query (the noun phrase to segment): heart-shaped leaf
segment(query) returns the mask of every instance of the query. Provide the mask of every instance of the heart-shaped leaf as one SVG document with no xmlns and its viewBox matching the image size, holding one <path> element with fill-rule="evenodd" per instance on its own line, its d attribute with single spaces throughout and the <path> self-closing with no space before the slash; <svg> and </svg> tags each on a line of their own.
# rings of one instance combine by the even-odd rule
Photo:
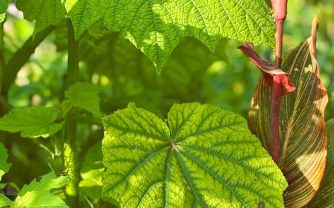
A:
<svg viewBox="0 0 334 208">
<path fill-rule="evenodd" d="M 301 207 L 307 204 L 312 198 L 319 188 L 325 167 L 326 159 L 326 148 L 327 140 L 324 116 L 324 110 L 328 100 L 327 93 L 320 80 L 319 75 L 319 70 L 315 56 L 315 50 L 316 36 L 314 31 L 312 36 L 289 53 L 283 61 L 282 69 L 290 75 L 291 82 L 295 85 L 296 89 L 295 91 L 283 97 L 281 105 L 280 128 L 280 142 L 281 146 L 280 159 L 280 167 L 288 181 L 289 185 L 284 195 L 286 207 Z M 252 132 L 260 138 L 264 146 L 269 149 L 269 141 L 268 135 L 270 119 L 270 103 L 272 98 L 270 89 L 267 85 L 264 78 L 261 78 L 257 87 L 251 106 L 249 114 L 249 125 Z"/>
<path fill-rule="evenodd" d="M 104 175 L 103 195 L 118 200 L 123 208 L 143 207 L 256 207 L 263 204 L 268 207 L 283 207 L 283 199 L 282 194 L 287 185 L 284 177 L 256 137 L 250 133 L 245 119 L 237 115 L 214 106 L 194 103 L 192 104 L 177 104 L 173 106 L 168 115 L 168 124 L 164 122 L 153 114 L 143 109 L 131 105 L 126 109 L 118 111 L 112 115 L 104 118 L 105 136 L 103 143 L 103 160 L 107 170 Z"/>
</svg>

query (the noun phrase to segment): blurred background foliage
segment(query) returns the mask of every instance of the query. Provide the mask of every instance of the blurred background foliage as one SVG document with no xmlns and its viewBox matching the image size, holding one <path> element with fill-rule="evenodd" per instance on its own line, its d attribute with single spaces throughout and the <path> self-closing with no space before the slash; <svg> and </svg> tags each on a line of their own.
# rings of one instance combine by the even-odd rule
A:
<svg viewBox="0 0 334 208">
<path fill-rule="evenodd" d="M 196 39 L 189 38 L 181 42 L 167 62 L 161 74 L 157 75 L 152 63 L 128 41 L 116 33 L 110 33 L 101 24 L 96 24 L 88 30 L 80 40 L 80 81 L 87 81 L 97 84 L 101 91 L 101 107 L 103 114 L 109 114 L 118 109 L 125 108 L 129 102 L 135 102 L 139 106 L 150 110 L 163 118 L 173 103 L 196 102 L 214 104 L 242 115 L 246 118 L 250 102 L 260 74 L 256 68 L 237 48 L 240 43 L 225 39 L 218 42 L 214 53 Z M 60 25 L 43 41 L 29 61 L 20 71 L 14 86 L 10 88 L 8 101 L 14 108 L 32 105 L 40 105 L 60 107 L 63 94 L 63 81 L 67 66 L 67 32 L 65 24 Z M 302 41 L 310 36 L 311 25 L 313 16 L 318 16 L 321 20 L 318 36 L 318 60 L 321 70 L 321 78 L 328 90 L 330 99 L 326 112 L 326 118 L 334 117 L 334 52 L 333 48 L 334 40 L 334 0 L 290 0 L 285 30 L 284 45 L 285 53 Z M 5 143 L 9 151 L 10 159 L 13 166 L 5 178 L 7 182 L 14 181 L 19 187 L 34 178 L 46 173 L 50 168 L 57 169 L 58 155 L 50 159 L 50 152 L 57 152 L 56 144 L 43 140 L 23 139 L 15 134 L 0 134 L 0 142 Z M 22 15 L 12 4 L 9 9 L 8 19 L 4 26 L 5 38 L 5 60 L 9 60 L 15 51 L 22 46 L 27 39 L 33 35 L 34 25 L 22 19 Z M 79 116 L 79 136 L 81 145 L 79 151 L 85 156 L 89 147 L 101 140 L 103 136 L 103 131 L 98 120 L 88 116 Z M 265 46 L 257 46 L 259 52 L 263 57 L 273 60 L 273 50 Z M 87 158 L 85 162 L 82 156 L 80 161 L 85 164 L 82 170 L 90 170 L 88 162 L 92 157 Z M 90 198 L 94 198 L 97 194 L 88 191 Z M 102 166 L 97 165 L 96 171 L 101 171 Z M 90 178 L 84 172 L 82 178 Z M 97 156 L 93 152 L 88 155 Z M 94 183 L 99 183 L 98 177 Z"/>
</svg>

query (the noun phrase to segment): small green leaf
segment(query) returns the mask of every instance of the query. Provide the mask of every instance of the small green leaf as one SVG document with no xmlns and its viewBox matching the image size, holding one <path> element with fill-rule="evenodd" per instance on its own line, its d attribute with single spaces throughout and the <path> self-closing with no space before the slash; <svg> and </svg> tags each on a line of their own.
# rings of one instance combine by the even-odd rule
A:
<svg viewBox="0 0 334 208">
<path fill-rule="evenodd" d="M 326 124 L 328 137 L 328 152 L 327 156 L 326 169 L 323 180 L 322 179 L 320 187 L 315 196 L 307 207 L 308 208 L 333 208 L 334 206 L 334 119 L 330 119 Z"/>
<path fill-rule="evenodd" d="M 4 195 L 0 193 L 0 207 L 6 207 L 12 204 L 13 202 L 8 198 Z"/>
<path fill-rule="evenodd" d="M 65 18 L 66 12 L 66 11 L 63 4 L 62 4 L 61 0 L 28 0 L 30 1 L 24 0 L 18 0 L 16 3 L 17 8 L 23 12 L 25 19 L 29 20 L 30 21 L 36 21 L 36 25 L 35 32 L 38 32 L 49 26 L 58 24 Z"/>
<path fill-rule="evenodd" d="M 99 93 L 99 89 L 96 85 L 89 83 L 81 82 L 71 85 L 69 88 L 65 93 L 65 97 L 70 101 L 73 106 L 86 110 L 94 114 L 95 115 L 100 116 L 99 98 L 98 93 Z"/>
<path fill-rule="evenodd" d="M 104 196 L 113 198 L 119 201 L 124 208 L 147 207 L 258 207 L 259 202 L 267 207 L 283 207 L 283 199 L 282 194 L 287 184 L 282 174 L 267 152 L 262 147 L 260 141 L 249 132 L 246 120 L 239 116 L 215 106 L 194 103 L 190 104 L 174 105 L 168 115 L 168 125 L 153 114 L 143 109 L 132 106 L 104 118 L 105 136 L 103 143 L 103 162 L 107 169 L 104 175 L 103 192 Z"/>
<path fill-rule="evenodd" d="M 57 177 L 55 173 L 53 172 L 43 176 L 40 181 L 33 180 L 29 185 L 25 185 L 19 193 L 18 196 L 14 202 L 14 207 L 37 207 L 60 208 L 66 208 L 68 207 L 64 201 L 58 196 L 57 196 L 51 192 L 54 189 L 60 188 L 66 185 L 68 181 L 67 177 L 63 176 Z"/>
<path fill-rule="evenodd" d="M 7 160 L 8 156 L 7 151 L 3 144 L 0 143 L 0 182 L 2 177 L 5 173 L 7 173 L 9 169 L 11 166 L 11 164 L 7 163 Z"/>
<path fill-rule="evenodd" d="M 5 20 L 6 16 L 6 12 L 9 4 L 11 0 L 1 0 L 0 5 L 0 23 L 1 23 Z"/>
<path fill-rule="evenodd" d="M 11 132 L 21 132 L 21 137 L 42 137 L 46 138 L 54 134 L 59 131 L 63 127 L 63 123 L 54 123 L 60 114 L 55 108 L 50 108 L 39 106 L 35 106 L 33 107 L 29 107 L 14 109 L 10 111 L 10 112 L 0 119 L 0 130 Z"/>
</svg>

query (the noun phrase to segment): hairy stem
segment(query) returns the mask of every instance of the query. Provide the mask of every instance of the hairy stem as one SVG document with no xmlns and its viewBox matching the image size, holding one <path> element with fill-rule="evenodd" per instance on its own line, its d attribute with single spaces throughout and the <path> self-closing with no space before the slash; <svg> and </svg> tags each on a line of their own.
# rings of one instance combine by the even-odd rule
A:
<svg viewBox="0 0 334 208">
<path fill-rule="evenodd" d="M 31 36 L 24 44 L 20 49 L 18 49 L 6 65 L 3 72 L 3 77 L 6 77 L 1 84 L 2 84 L 2 88 L 1 93 L 4 98 L 7 98 L 9 89 L 14 82 L 17 75 L 19 71 L 23 66 L 29 59 L 31 55 L 35 52 L 35 50 L 40 44 L 51 32 L 54 28 L 54 26 L 51 26 L 47 28 L 38 33 Z"/>
<path fill-rule="evenodd" d="M 77 207 L 79 202 L 79 183 L 80 179 L 78 159 L 78 154 L 77 131 L 77 125 L 75 121 L 71 117 L 71 112 L 65 118 L 64 143 L 64 160 L 65 170 L 70 180 L 68 185 L 66 188 L 66 192 L 70 207 Z M 79 77 L 79 57 L 78 44 L 75 38 L 74 31 L 72 23 L 70 19 L 67 20 L 68 32 L 68 69 L 65 81 L 65 89 L 66 89 L 73 84 L 78 81 Z"/>
</svg>

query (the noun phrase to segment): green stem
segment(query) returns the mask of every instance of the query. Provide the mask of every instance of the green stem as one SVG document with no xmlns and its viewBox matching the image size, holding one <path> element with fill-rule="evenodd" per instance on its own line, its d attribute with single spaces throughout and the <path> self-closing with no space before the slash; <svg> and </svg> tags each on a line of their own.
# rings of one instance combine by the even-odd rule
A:
<svg viewBox="0 0 334 208">
<path fill-rule="evenodd" d="M 68 185 L 66 188 L 66 193 L 67 197 L 70 207 L 78 207 L 79 199 L 79 187 L 80 177 L 78 159 L 78 154 L 77 131 L 77 123 L 71 117 L 71 111 L 65 118 L 64 143 L 64 160 L 65 170 L 70 180 Z M 79 59 L 78 54 L 79 54 L 77 41 L 75 39 L 74 31 L 72 23 L 70 19 L 67 20 L 68 32 L 68 69 L 65 81 L 65 89 L 66 89 L 73 84 L 79 80 Z"/>
<path fill-rule="evenodd" d="M 6 77 L 1 84 L 2 85 L 1 90 L 1 95 L 5 98 L 7 98 L 9 89 L 14 82 L 17 75 L 19 71 L 23 66 L 29 59 L 31 55 L 35 52 L 35 50 L 39 45 L 51 32 L 54 28 L 55 27 L 51 26 L 47 28 L 38 33 L 31 36 L 24 44 L 21 48 L 17 50 L 10 60 L 8 62 L 4 68 L 2 75 L 2 77 Z"/>
</svg>

